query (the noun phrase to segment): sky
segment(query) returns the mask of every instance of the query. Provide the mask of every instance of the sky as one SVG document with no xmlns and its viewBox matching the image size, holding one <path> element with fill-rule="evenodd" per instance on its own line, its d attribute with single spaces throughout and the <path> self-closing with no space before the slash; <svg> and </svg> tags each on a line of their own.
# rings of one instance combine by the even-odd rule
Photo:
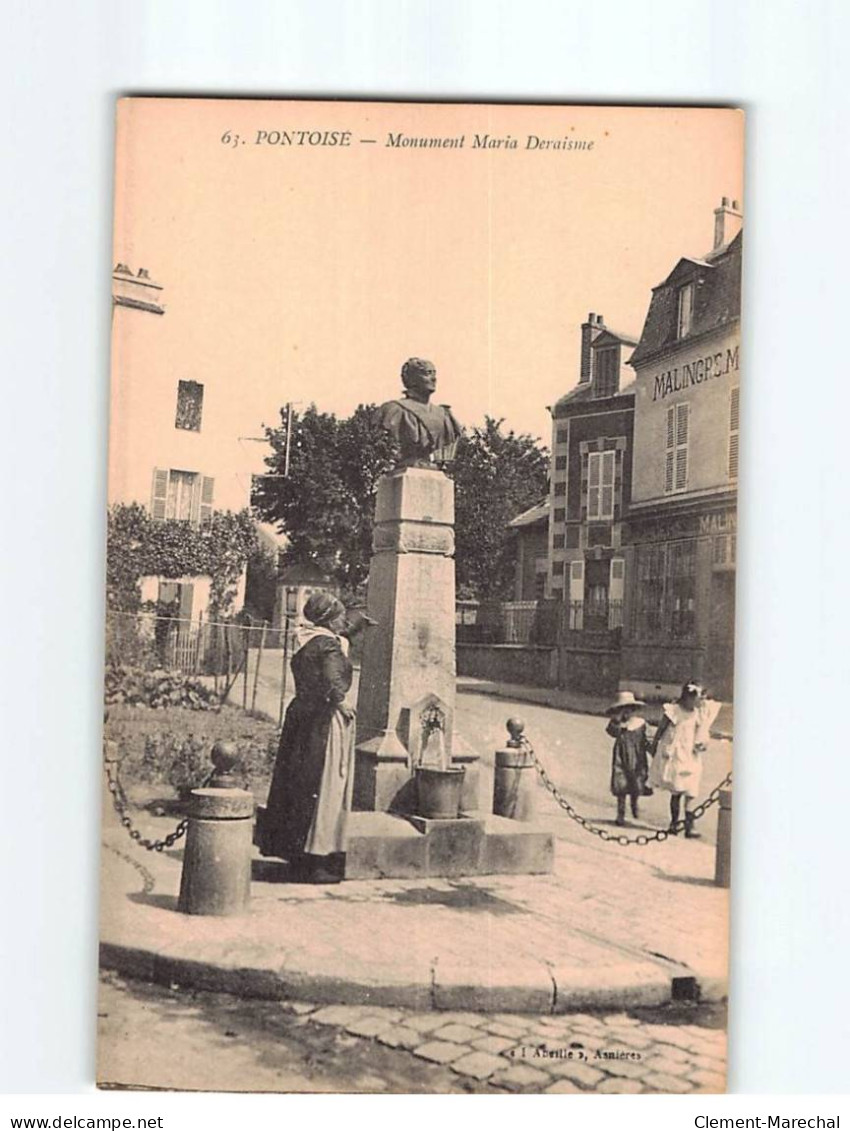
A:
<svg viewBox="0 0 850 1131">
<path fill-rule="evenodd" d="M 114 261 L 146 269 L 164 288 L 166 311 L 159 333 L 175 377 L 198 380 L 221 390 L 239 435 L 261 435 L 262 424 L 276 424 L 285 401 L 346 415 L 362 402 L 380 402 L 398 395 L 400 366 L 409 355 L 430 358 L 438 369 L 437 401 L 450 404 L 461 423 L 473 427 L 488 414 L 550 442 L 549 406 L 578 381 L 580 324 L 592 310 L 618 331 L 639 336 L 651 293 L 683 255 L 700 256 L 712 248 L 714 211 L 723 195 L 742 201 L 743 114 L 734 110 L 704 109 L 199 100 L 127 99 L 118 105 Z M 273 145 L 276 131 L 351 131 L 348 146 Z M 403 147 L 385 144 L 398 133 L 407 138 L 464 138 L 463 148 Z M 527 147 L 529 138 L 593 142 L 590 148 Z M 474 136 L 516 140 L 517 147 L 473 148 Z"/>
</svg>

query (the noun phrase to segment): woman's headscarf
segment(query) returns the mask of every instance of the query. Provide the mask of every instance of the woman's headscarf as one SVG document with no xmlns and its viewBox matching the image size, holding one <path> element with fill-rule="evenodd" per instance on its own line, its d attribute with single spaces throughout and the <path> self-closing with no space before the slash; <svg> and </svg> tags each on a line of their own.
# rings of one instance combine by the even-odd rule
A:
<svg viewBox="0 0 850 1131">
<path fill-rule="evenodd" d="M 342 602 L 326 591 L 317 591 L 312 594 L 305 603 L 303 610 L 304 617 L 312 623 L 318 626 L 326 626 L 340 615 L 345 613 L 345 607 Z"/>
</svg>

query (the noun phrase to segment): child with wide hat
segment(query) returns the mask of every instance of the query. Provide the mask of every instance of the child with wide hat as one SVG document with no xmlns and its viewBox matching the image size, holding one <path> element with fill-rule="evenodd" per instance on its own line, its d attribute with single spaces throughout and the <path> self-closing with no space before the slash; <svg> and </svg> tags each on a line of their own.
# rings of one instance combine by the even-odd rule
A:
<svg viewBox="0 0 850 1131">
<path fill-rule="evenodd" d="M 617 802 L 616 825 L 625 826 L 626 798 L 630 799 L 633 819 L 639 817 L 638 800 L 640 796 L 652 794 L 647 785 L 648 769 L 648 746 L 647 725 L 639 710 L 646 704 L 635 698 L 633 691 L 620 691 L 606 711 L 610 719 L 605 732 L 615 739 L 612 755 L 610 789 Z"/>
</svg>

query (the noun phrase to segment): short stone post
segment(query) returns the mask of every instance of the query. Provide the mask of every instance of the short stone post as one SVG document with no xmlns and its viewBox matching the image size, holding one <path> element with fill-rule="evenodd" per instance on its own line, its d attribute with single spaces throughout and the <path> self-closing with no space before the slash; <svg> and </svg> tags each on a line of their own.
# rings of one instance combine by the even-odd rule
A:
<svg viewBox="0 0 850 1131">
<path fill-rule="evenodd" d="M 732 790 L 721 790 L 719 794 L 719 809 L 717 833 L 715 877 L 715 885 L 730 888 L 731 863 Z"/>
<path fill-rule="evenodd" d="M 185 914 L 217 916 L 229 916 L 247 913 L 250 895 L 254 799 L 251 793 L 239 787 L 232 771 L 239 757 L 233 743 L 217 741 L 210 755 L 215 768 L 210 785 L 192 791 L 178 907 Z"/>
<path fill-rule="evenodd" d="M 493 814 L 521 821 L 533 821 L 536 815 L 537 778 L 534 760 L 522 737 L 525 725 L 522 719 L 513 717 L 508 719 L 506 724 L 510 737 L 503 748 L 495 752 Z"/>
</svg>

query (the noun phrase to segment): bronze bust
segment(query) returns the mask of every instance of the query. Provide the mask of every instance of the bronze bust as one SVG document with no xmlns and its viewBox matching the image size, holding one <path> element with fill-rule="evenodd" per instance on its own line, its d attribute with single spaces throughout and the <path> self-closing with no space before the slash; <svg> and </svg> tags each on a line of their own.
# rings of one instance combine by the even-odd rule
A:
<svg viewBox="0 0 850 1131">
<path fill-rule="evenodd" d="M 448 406 L 429 404 L 436 387 L 436 369 L 430 361 L 418 358 L 411 358 L 402 366 L 401 375 L 404 390 L 400 398 L 381 405 L 378 410 L 378 420 L 382 427 L 393 436 L 399 447 L 398 466 L 432 467 L 436 464 L 450 463 L 453 459 L 462 430 Z"/>
</svg>

